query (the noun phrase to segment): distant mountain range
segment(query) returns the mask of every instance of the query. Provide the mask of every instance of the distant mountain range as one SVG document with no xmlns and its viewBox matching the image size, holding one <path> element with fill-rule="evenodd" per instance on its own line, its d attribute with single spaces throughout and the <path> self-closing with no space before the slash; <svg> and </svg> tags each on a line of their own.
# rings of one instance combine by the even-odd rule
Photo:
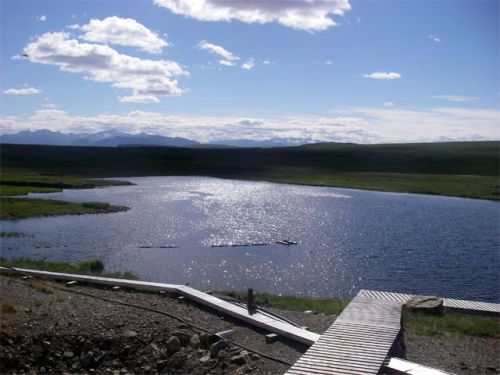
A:
<svg viewBox="0 0 500 375">
<path fill-rule="evenodd" d="M 295 146 L 307 143 L 305 140 L 289 139 L 271 139 L 260 141 L 240 139 L 238 140 L 222 140 L 210 142 L 209 144 L 201 144 L 196 141 L 184 138 L 176 137 L 167 137 L 159 135 L 154 135 L 145 133 L 135 134 L 122 133 L 115 130 L 104 131 L 95 133 L 70 133 L 66 134 L 49 130 L 38 130 L 36 131 L 21 131 L 17 133 L 0 135 L 0 143 L 11 144 L 51 145 L 66 146 L 120 147 L 187 147 L 195 148 L 200 147 L 218 147 L 222 146 L 231 147 L 280 147 Z"/>
</svg>

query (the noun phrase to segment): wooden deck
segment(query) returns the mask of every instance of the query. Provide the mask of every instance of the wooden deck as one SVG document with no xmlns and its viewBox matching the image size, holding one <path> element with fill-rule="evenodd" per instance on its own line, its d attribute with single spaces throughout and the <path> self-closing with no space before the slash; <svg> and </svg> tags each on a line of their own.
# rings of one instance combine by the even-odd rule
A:
<svg viewBox="0 0 500 375">
<path fill-rule="evenodd" d="M 402 306 L 413 296 L 408 294 L 361 290 L 331 326 L 288 371 L 286 375 L 328 375 L 375 375 L 379 373 L 401 330 L 401 314 Z M 500 313 L 500 304 L 451 299 L 443 299 L 443 303 L 446 308 L 469 312 L 496 314 Z M 422 373 L 445 374 L 437 370 L 426 370 Z M 414 365 L 417 371 L 424 371 L 422 366 L 417 369 Z"/>
</svg>

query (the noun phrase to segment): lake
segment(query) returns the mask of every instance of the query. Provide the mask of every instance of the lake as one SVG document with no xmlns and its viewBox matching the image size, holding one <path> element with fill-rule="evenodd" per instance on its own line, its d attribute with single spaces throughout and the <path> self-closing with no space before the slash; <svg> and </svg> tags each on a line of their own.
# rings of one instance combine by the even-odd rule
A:
<svg viewBox="0 0 500 375">
<path fill-rule="evenodd" d="M 26 232 L 31 236 L 22 238 L 1 238 L 1 256 L 10 259 L 20 257 L 78 262 L 96 258 L 102 259 L 109 271 L 133 271 L 141 280 L 186 284 L 203 290 L 227 289 L 242 290 L 251 286 L 257 291 L 315 297 L 345 297 L 354 295 L 360 288 L 499 302 L 500 203 L 487 201 L 423 195 L 386 193 L 334 188 L 302 186 L 198 177 L 147 177 L 143 178 L 125 178 L 137 185 L 83 190 L 66 190 L 60 193 L 29 195 L 35 197 L 79 201 L 101 201 L 130 207 L 130 211 L 112 214 L 54 217 L 0 222 L 2 231 Z M 284 239 L 298 241 L 297 245 L 285 246 L 275 242 Z M 262 244 L 258 246 L 219 246 L 232 245 Z"/>
</svg>

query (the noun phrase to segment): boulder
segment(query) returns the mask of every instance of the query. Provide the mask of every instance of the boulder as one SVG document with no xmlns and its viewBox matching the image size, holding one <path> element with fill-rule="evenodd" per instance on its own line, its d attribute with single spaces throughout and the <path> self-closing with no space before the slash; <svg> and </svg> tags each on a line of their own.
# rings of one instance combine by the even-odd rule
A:
<svg viewBox="0 0 500 375">
<path fill-rule="evenodd" d="M 443 300 L 437 297 L 431 296 L 414 296 L 404 305 L 406 309 L 416 312 L 424 312 L 434 314 L 438 314 L 442 313 L 443 309 Z"/>
</svg>

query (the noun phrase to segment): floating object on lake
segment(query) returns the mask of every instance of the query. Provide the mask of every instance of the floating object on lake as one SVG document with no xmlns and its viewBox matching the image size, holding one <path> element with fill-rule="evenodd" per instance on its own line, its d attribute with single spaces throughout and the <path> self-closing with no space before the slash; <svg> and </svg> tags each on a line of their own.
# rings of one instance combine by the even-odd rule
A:
<svg viewBox="0 0 500 375">
<path fill-rule="evenodd" d="M 280 240 L 276 241 L 276 243 L 286 245 L 295 245 L 299 244 L 295 241 L 291 241 L 287 239 L 282 239 L 284 240 Z"/>
<path fill-rule="evenodd" d="M 239 247 L 256 246 L 266 246 L 270 244 L 268 243 L 252 243 L 234 244 L 230 243 L 228 244 L 219 244 L 209 246 L 211 247 Z"/>
<path fill-rule="evenodd" d="M 139 246 L 139 248 L 146 249 L 164 248 L 169 248 L 167 249 L 173 248 L 177 248 L 177 246 L 173 245 L 161 245 L 159 246 Z"/>
</svg>

